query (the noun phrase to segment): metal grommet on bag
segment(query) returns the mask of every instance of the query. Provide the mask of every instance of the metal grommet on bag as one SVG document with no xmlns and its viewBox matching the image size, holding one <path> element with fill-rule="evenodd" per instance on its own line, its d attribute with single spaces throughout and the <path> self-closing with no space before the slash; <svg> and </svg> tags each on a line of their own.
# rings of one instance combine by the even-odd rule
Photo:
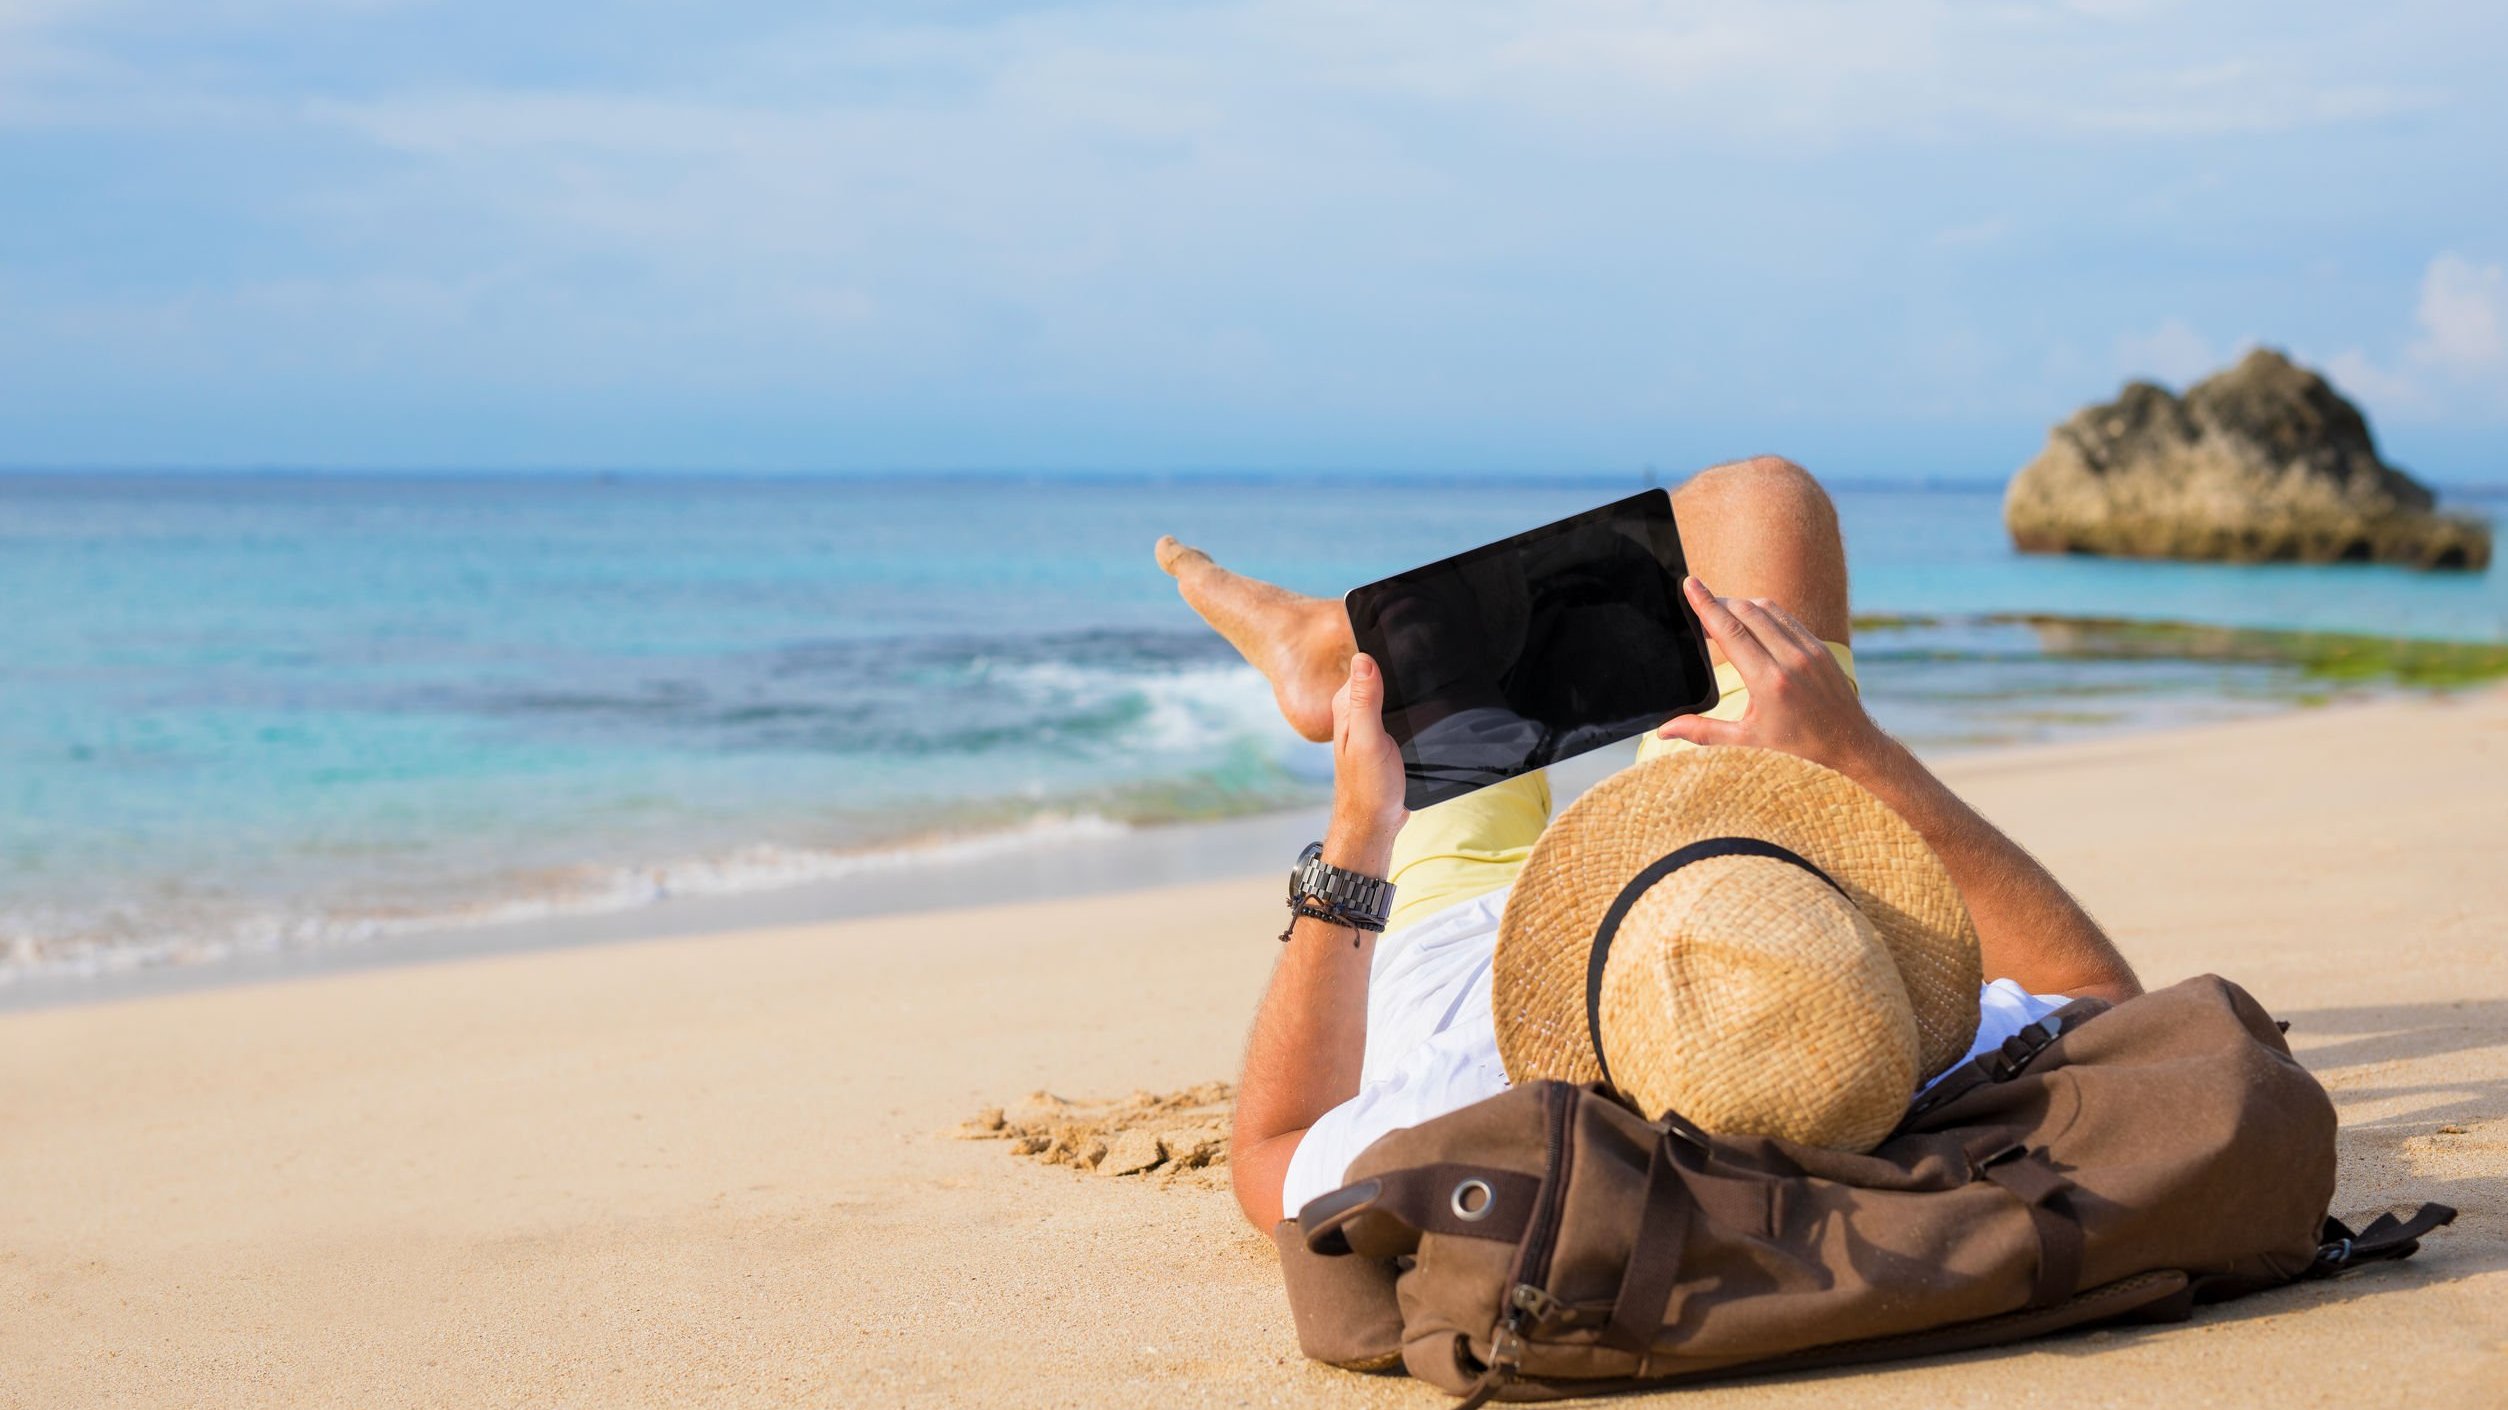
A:
<svg viewBox="0 0 2508 1410">
<path fill-rule="evenodd" d="M 1467 1222 L 1477 1222 L 1488 1217 L 1494 1207 L 1495 1199 L 1491 1186 L 1485 1181 L 1477 1178 L 1468 1178 L 1459 1183 L 1455 1188 L 1450 1201 L 1451 1208 L 1456 1217 Z M 1475 1191 L 1480 1200 L 1476 1206 L 1469 1202 Z"/>
</svg>

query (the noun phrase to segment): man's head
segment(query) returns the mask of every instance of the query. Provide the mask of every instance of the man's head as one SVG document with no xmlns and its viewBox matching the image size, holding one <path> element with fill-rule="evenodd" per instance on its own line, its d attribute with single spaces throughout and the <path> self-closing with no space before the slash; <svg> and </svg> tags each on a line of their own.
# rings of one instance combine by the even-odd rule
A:
<svg viewBox="0 0 2508 1410">
<path fill-rule="evenodd" d="M 1918 1084 L 1959 1060 L 1975 1036 L 1980 976 L 1978 941 L 1963 902 L 1938 860 L 1903 819 L 1839 773 L 1777 751 L 1727 747 L 1688 751 L 1620 772 L 1561 813 L 1535 847 L 1507 902 L 1494 965 L 1493 1004 L 1500 1050 L 1511 1079 L 1606 1080 L 1651 1117 L 1673 1112 L 1714 1133 L 1771 1135 L 1836 1149 L 1869 1150 L 1896 1124 Z"/>
</svg>

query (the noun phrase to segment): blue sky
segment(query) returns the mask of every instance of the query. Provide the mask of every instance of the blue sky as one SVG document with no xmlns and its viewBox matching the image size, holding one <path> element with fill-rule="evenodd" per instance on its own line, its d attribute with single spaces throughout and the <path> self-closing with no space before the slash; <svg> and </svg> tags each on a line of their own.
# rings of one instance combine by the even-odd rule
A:
<svg viewBox="0 0 2508 1410">
<path fill-rule="evenodd" d="M 0 464 L 67 466 L 1621 469 L 1779 449 L 1834 475 L 2000 476 L 2035 451 L 2049 423 L 2136 373 L 2181 383 L 2261 339 L 2326 367 L 2368 407 L 2393 458 L 2442 482 L 2508 481 L 2508 8 L 2493 4 L 2075 4 L 1377 0 L 1025 4 L 398 3 L 394 0 L 0 0 Z"/>
</svg>

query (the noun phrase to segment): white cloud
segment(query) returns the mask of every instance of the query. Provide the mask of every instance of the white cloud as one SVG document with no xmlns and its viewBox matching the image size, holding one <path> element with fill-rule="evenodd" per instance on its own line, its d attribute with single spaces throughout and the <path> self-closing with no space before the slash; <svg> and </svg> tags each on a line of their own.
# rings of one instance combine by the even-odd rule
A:
<svg viewBox="0 0 2508 1410">
<path fill-rule="evenodd" d="M 893 79 L 947 71 L 1013 97 L 1032 80 L 1032 96 L 1082 103 L 1118 101 L 1135 84 L 1191 74 L 1209 97 L 1370 94 L 1642 142 L 1715 136 L 1783 144 L 1857 144 L 1895 137 L 1950 138 L 1980 130 L 2159 137 L 2289 131 L 2370 121 L 2444 101 L 2444 92 L 2401 76 L 2364 72 L 2360 50 L 2334 22 L 2262 25 L 2194 19 L 2137 3 L 1963 5 L 1936 0 L 1766 0 L 1747 6 L 1670 0 L 1245 0 L 1185 7 L 1134 0 L 1098 0 L 935 22 L 874 11 L 720 48 L 762 70 L 878 79 L 860 87 L 893 92 Z M 313 15 L 399 10 L 406 0 L 0 0 L 0 29 L 100 49 L 125 34 L 231 36 Z M 99 87 L 75 95 L 94 121 L 115 121 L 114 94 Z M 198 76 L 131 73 L 134 88 Z M 723 92 L 745 91 L 734 73 Z"/>
<path fill-rule="evenodd" d="M 2280 52 L 2244 33 L 2233 56 L 2189 66 L 2182 55 L 2205 48 L 2138 5 L 2084 16 L 2059 7 L 1966 7 L 1929 0 L 1794 0 L 1741 7 L 1639 0 L 1241 0 L 1188 8 L 1122 3 L 1077 4 L 959 23 L 839 20 L 718 55 L 706 81 L 668 85 L 420 86 L 311 98 L 296 118 L 417 160 L 340 196 L 336 210 L 401 202 L 654 263 L 761 254 L 817 268 L 852 260 L 899 270 L 947 250 L 960 283 L 1027 279 L 1134 258 L 1155 269 L 1190 251 L 1217 268 L 1275 238 L 1334 228 L 1336 253 L 1364 257 L 1378 228 L 1447 215 L 1436 242 L 1455 258 L 1561 233 L 1539 225 L 1546 186 L 1577 170 L 1627 181 L 1684 153 L 1755 155 L 1959 142 L 2030 131 L 2062 143 L 2289 127 L 2355 119 L 2382 107 L 2341 98 L 2339 52 Z M 1935 246 L 1954 250 L 2006 241 L 2015 222 L 1998 213 L 1934 230 Z M 1493 228 L 1470 193 L 1473 187 L 1521 189 L 1516 228 Z M 1751 212 L 1701 204 L 1701 219 L 1747 221 Z M 858 265 L 834 272 L 840 284 L 870 277 Z"/>
<path fill-rule="evenodd" d="M 2416 314 L 2421 334 L 2408 353 L 2415 362 L 2450 372 L 2479 372 L 2503 360 L 2503 325 L 2508 323 L 2508 273 L 2499 264 L 2478 265 L 2450 251 L 2435 258 L 2424 273 Z"/>
<path fill-rule="evenodd" d="M 2326 361 L 2337 386 L 2382 412 L 2420 415 L 2443 412 L 2462 398 L 2476 414 L 2495 421 L 2508 406 L 2508 273 L 2500 264 L 2481 264 L 2452 251 L 2436 255 L 2424 269 L 2414 309 L 2414 335 L 2392 363 L 2377 360 L 2356 346 Z"/>
</svg>

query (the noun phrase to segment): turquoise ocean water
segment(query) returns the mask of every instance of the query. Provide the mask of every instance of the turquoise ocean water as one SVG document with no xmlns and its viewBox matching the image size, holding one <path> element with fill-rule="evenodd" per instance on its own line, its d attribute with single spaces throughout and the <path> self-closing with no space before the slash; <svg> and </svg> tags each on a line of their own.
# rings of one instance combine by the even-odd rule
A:
<svg viewBox="0 0 2508 1410">
<path fill-rule="evenodd" d="M 1489 481 L 1366 478 L 15 476 L 0 487 L 0 978 L 357 941 L 382 932 L 787 884 L 952 854 L 1315 801 L 1329 766 L 1278 723 L 1262 683 L 1192 617 L 1148 558 L 1155 536 L 1173 531 L 1242 569 L 1323 594 L 1628 493 L 1636 478 Z M 2290 695 L 2271 667 L 2175 659 L 2069 660 L 2029 627 L 1974 617 L 2031 612 L 2508 641 L 2508 575 L 2417 575 L 2380 568 L 2235 568 L 2022 558 L 2004 546 L 1993 489 L 1841 489 L 1859 611 L 1951 618 L 1867 635 L 1857 646 L 1875 713 L 1918 743 L 1946 748 L 2276 708 Z"/>
</svg>

